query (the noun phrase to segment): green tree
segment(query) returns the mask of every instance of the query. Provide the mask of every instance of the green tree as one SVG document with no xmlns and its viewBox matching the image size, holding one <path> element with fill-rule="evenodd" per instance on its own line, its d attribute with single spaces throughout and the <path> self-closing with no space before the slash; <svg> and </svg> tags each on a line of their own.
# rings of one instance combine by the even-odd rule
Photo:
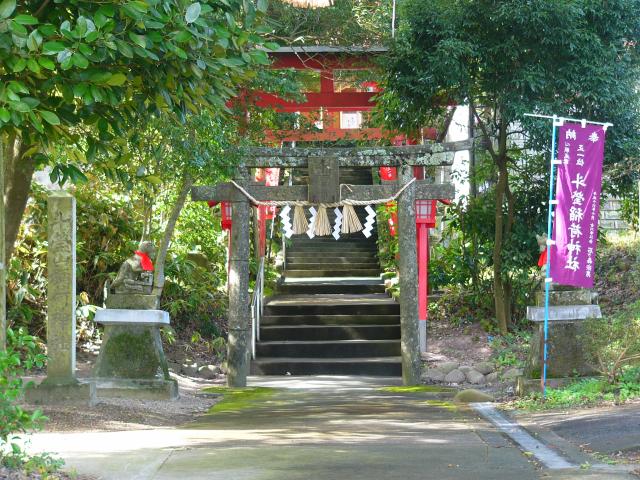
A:
<svg viewBox="0 0 640 480">
<path fill-rule="evenodd" d="M 10 256 L 29 193 L 32 175 L 37 168 L 51 162 L 51 152 L 58 144 L 77 145 L 74 157 L 56 167 L 53 174 L 60 180 L 83 178 L 78 165 L 93 166 L 100 159 L 108 158 L 111 164 L 121 158 L 121 145 L 128 129 L 151 116 L 176 115 L 183 120 L 189 112 L 198 113 L 205 109 L 224 111 L 226 101 L 236 94 L 236 88 L 255 76 L 255 66 L 269 63 L 264 47 L 275 48 L 275 44 L 265 43 L 261 34 L 270 30 L 262 25 L 267 6 L 266 0 L 185 1 L 181 0 L 140 0 L 92 2 L 73 0 L 66 2 L 35 0 L 18 3 L 14 0 L 0 0 L 0 129 L 0 136 L 5 146 L 6 254 Z"/>
<path fill-rule="evenodd" d="M 543 151 L 548 148 L 550 125 L 526 120 L 523 113 L 532 112 L 611 121 L 616 126 L 608 133 L 607 162 L 615 162 L 637 154 L 639 118 L 637 83 L 639 68 L 637 42 L 640 31 L 640 0 L 615 0 L 604 3 L 591 0 L 548 1 L 486 0 L 407 0 L 399 15 L 402 20 L 396 42 L 388 59 L 388 71 L 381 103 L 385 121 L 392 127 L 414 130 L 445 110 L 450 103 L 470 105 L 481 137 L 495 169 L 495 218 L 492 263 L 495 312 L 500 330 L 506 332 L 511 321 L 512 301 L 512 286 L 505 272 L 504 248 L 514 229 L 514 196 L 509 180 L 510 172 L 523 145 L 512 138 L 524 136 L 527 147 Z"/>
</svg>

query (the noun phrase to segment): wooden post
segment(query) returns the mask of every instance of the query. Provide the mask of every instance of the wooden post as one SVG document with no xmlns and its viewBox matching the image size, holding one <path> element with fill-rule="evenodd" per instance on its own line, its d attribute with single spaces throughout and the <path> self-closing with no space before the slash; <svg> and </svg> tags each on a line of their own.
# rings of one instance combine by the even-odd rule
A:
<svg viewBox="0 0 640 480">
<path fill-rule="evenodd" d="M 5 196 L 5 183 L 4 174 L 5 170 L 4 143 L 4 138 L 0 134 L 0 350 L 6 349 L 6 331 L 7 327 L 6 306 L 6 262 L 10 259 L 5 259 L 5 204 L 4 200 Z"/>
<path fill-rule="evenodd" d="M 398 237 L 400 256 L 399 264 L 400 298 L 401 345 L 402 363 L 402 375 L 404 385 L 420 385 L 421 363 L 420 348 L 419 344 L 418 295 L 417 257 L 415 213 L 415 184 L 411 184 L 398 198 Z M 399 184 L 404 185 L 413 178 L 413 168 L 409 166 L 402 166 L 399 170 Z"/>
<path fill-rule="evenodd" d="M 229 284 L 229 325 L 227 371 L 227 383 L 229 387 L 245 387 L 249 370 L 249 340 L 251 324 L 249 289 L 250 228 L 250 205 L 248 199 L 233 200 L 233 226 L 231 232 L 231 236 Z M 243 186 L 247 185 L 248 176 L 245 169 L 237 176 L 236 181 Z"/>
</svg>

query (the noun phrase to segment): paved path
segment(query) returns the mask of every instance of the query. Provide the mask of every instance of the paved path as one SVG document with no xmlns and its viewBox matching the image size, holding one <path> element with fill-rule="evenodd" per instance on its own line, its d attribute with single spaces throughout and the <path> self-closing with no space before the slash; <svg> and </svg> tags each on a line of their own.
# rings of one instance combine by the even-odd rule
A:
<svg viewBox="0 0 640 480">
<path fill-rule="evenodd" d="M 59 453 L 77 473 L 92 474 L 108 479 L 309 480 L 361 480 L 466 479 L 483 480 L 555 478 L 562 479 L 587 478 L 583 472 L 548 473 L 540 470 L 501 434 L 471 411 L 456 409 L 433 394 L 398 394 L 381 392 L 375 382 L 350 377 L 341 381 L 319 378 L 281 378 L 276 380 L 260 379 L 256 384 L 286 387 L 263 403 L 240 412 L 209 415 L 181 428 L 125 432 L 70 433 L 46 433 L 34 435 L 33 448 Z M 612 476 L 594 476 L 593 478 L 619 478 Z"/>
</svg>

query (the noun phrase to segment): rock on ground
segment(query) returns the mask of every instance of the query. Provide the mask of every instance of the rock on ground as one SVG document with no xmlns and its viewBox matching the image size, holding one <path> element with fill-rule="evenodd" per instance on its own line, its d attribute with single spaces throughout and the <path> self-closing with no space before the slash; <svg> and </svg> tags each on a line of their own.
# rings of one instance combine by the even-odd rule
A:
<svg viewBox="0 0 640 480">
<path fill-rule="evenodd" d="M 465 373 L 467 379 L 469 383 L 478 385 L 486 383 L 486 381 L 485 376 L 481 373 L 473 369 L 472 369 Z"/>
<path fill-rule="evenodd" d="M 437 382 L 441 382 L 443 381 L 445 377 L 445 373 L 443 373 L 440 369 L 436 368 L 432 369 L 428 369 L 422 376 L 422 380 L 424 381 Z"/>
<path fill-rule="evenodd" d="M 465 365 L 461 365 L 463 366 L 459 366 L 458 369 L 459 370 L 465 374 L 471 370 L 473 369 L 473 367 Z"/>
<path fill-rule="evenodd" d="M 438 366 L 438 369 L 446 375 L 450 373 L 452 371 L 457 369 L 459 365 L 457 362 L 446 362 Z"/>
<path fill-rule="evenodd" d="M 484 375 L 487 375 L 492 373 L 495 372 L 495 367 L 493 363 L 492 362 L 484 361 L 486 362 L 481 362 L 474 366 L 475 370 L 476 370 Z"/>
<path fill-rule="evenodd" d="M 463 390 L 457 393 L 454 398 L 453 401 L 457 403 L 464 403 L 487 402 L 493 402 L 494 398 L 490 395 L 486 393 L 473 389 L 466 389 L 468 390 Z"/>
<path fill-rule="evenodd" d="M 461 371 L 457 369 L 454 369 L 445 376 L 444 381 L 444 382 L 449 383 L 460 383 L 465 382 L 466 378 L 465 374 Z"/>
</svg>

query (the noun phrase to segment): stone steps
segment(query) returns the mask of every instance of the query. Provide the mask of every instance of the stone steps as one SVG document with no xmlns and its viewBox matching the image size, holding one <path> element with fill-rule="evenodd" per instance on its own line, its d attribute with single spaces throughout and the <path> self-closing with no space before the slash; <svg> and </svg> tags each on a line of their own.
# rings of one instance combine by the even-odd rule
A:
<svg viewBox="0 0 640 480">
<path fill-rule="evenodd" d="M 316 324 L 294 325 L 281 325 L 263 326 L 261 329 L 261 341 L 265 342 L 284 341 L 327 341 L 350 340 L 386 340 L 390 338 L 399 338 L 400 334 L 400 328 L 399 324 L 384 325 L 373 325 L 369 324 L 361 325 L 355 323 L 353 324 L 336 324 L 320 325 Z"/>
<path fill-rule="evenodd" d="M 266 301 L 260 327 L 260 340 L 256 345 L 256 358 L 252 364 L 252 373 L 263 375 L 348 375 L 401 376 L 399 305 L 386 294 L 377 257 L 377 237 L 366 238 L 359 232 L 339 237 L 337 241 L 332 236 L 309 239 L 307 235 L 296 235 L 286 245 L 286 269 L 282 272 L 284 280 L 278 287 L 277 294 Z M 341 183 L 371 184 L 371 169 L 341 169 Z M 366 215 L 363 207 L 357 207 L 356 212 L 363 223 Z M 305 181 L 304 170 L 296 170 L 296 180 Z M 332 224 L 335 216 L 332 208 L 327 213 Z"/>
<path fill-rule="evenodd" d="M 374 376 L 402 376 L 401 357 L 385 357 L 353 358 L 262 358 L 253 362 L 250 374 L 257 375 L 351 375 Z"/>
</svg>

